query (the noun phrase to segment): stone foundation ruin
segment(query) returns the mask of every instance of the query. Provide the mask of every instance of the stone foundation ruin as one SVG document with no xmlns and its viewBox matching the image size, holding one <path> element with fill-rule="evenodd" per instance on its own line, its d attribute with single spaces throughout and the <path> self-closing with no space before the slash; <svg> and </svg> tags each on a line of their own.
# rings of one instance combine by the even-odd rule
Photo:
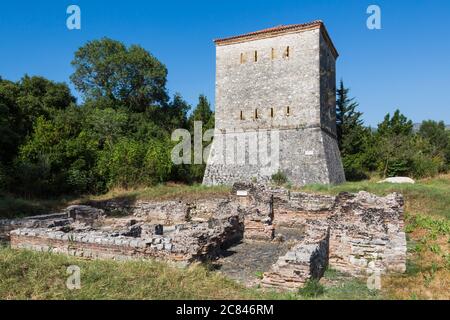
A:
<svg viewBox="0 0 450 320">
<path fill-rule="evenodd" d="M 81 257 L 122 260 L 135 259 L 155 259 L 185 265 L 195 262 L 216 261 L 219 265 L 227 262 L 224 253 L 228 251 L 231 257 L 236 248 L 243 245 L 244 256 L 239 258 L 241 262 L 233 266 L 235 273 L 246 263 L 245 251 L 256 247 L 261 253 L 254 254 L 255 263 L 265 268 L 260 284 L 265 287 L 293 290 L 301 286 L 310 279 L 320 279 L 328 266 L 355 276 L 365 276 L 375 273 L 404 272 L 406 268 L 406 240 L 403 228 L 403 197 L 395 193 L 382 198 L 365 192 L 354 194 L 342 193 L 337 196 L 311 194 L 251 184 L 235 184 L 229 196 L 215 199 L 200 199 L 191 203 L 184 201 L 137 201 L 115 200 L 92 202 L 82 205 L 70 206 L 64 212 L 15 220 L 0 220 L 0 237 L 10 239 L 11 248 L 60 253 Z"/>
</svg>

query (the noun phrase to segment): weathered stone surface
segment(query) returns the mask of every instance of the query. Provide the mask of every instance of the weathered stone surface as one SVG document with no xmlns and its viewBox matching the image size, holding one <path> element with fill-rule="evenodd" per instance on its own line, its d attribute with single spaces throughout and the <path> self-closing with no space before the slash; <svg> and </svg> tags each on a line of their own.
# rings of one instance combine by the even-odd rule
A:
<svg viewBox="0 0 450 320">
<path fill-rule="evenodd" d="M 65 211 L 67 213 L 68 217 L 78 221 L 87 223 L 91 224 L 105 217 L 105 213 L 104 210 L 85 205 L 73 205 L 66 208 Z"/>
<path fill-rule="evenodd" d="M 355 275 L 367 275 L 373 273 L 404 272 L 406 267 L 406 239 L 403 227 L 403 199 L 401 195 L 394 193 L 385 197 L 379 197 L 366 192 L 354 194 L 342 193 L 337 196 L 317 195 L 291 191 L 286 189 L 246 183 L 234 184 L 231 195 L 226 198 L 202 200 L 198 202 L 188 203 L 177 201 L 147 204 L 148 211 L 122 217 L 105 217 L 104 210 L 86 206 L 69 207 L 70 218 L 65 214 L 60 214 L 5 221 L 0 221 L 0 227 L 4 230 L 18 229 L 11 232 L 11 247 L 69 254 L 91 258 L 126 259 L 150 258 L 186 264 L 196 261 L 204 261 L 221 257 L 224 250 L 244 240 L 243 248 L 256 248 L 257 252 L 246 254 L 251 260 L 240 278 L 248 278 L 253 284 L 256 279 L 248 276 L 255 267 L 257 254 L 264 258 L 265 271 L 262 284 L 269 287 L 295 289 L 311 278 L 320 278 L 327 264 L 338 270 Z M 184 215 L 184 220 L 174 224 L 161 224 L 160 221 L 171 222 L 173 217 L 169 207 Z M 229 258 L 224 270 L 230 274 L 229 269 L 235 259 Z M 274 248 L 279 248 L 278 259 L 274 254 Z M 262 255 L 259 251 L 268 247 L 268 252 Z M 268 268 L 269 261 L 273 261 L 272 267 Z M 129 203 L 126 208 L 133 207 Z"/>
<path fill-rule="evenodd" d="M 379 183 L 386 183 L 403 184 L 415 184 L 415 180 L 412 179 L 408 177 L 392 177 L 385 179 L 378 182 Z"/>
<path fill-rule="evenodd" d="M 292 290 L 296 290 L 311 278 L 318 279 L 322 276 L 328 264 L 329 238 L 329 227 L 308 227 L 304 238 L 296 243 L 285 255 L 280 257 L 276 263 L 272 267 L 270 271 L 263 274 L 262 285 L 266 287 L 272 287 Z"/>
<path fill-rule="evenodd" d="M 11 247 L 28 249 L 38 251 L 46 251 L 90 258 L 115 259 L 117 260 L 130 259 L 152 258 L 184 263 L 213 258 L 217 256 L 218 250 L 234 241 L 239 241 L 242 237 L 242 225 L 237 216 L 230 216 L 216 221 L 212 228 L 209 223 L 192 224 L 187 228 L 163 235 L 145 233 L 145 237 L 141 237 L 142 228 L 146 224 L 131 226 L 128 232 L 111 232 L 99 230 L 87 230 L 83 228 L 66 228 L 62 227 L 48 228 L 21 228 L 11 232 Z"/>
<path fill-rule="evenodd" d="M 150 220 L 155 223 L 159 223 L 165 225 L 180 223 L 186 221 L 189 215 L 190 205 L 184 202 L 175 200 L 165 201 L 147 201 L 139 200 L 135 201 L 116 199 L 118 200 L 113 200 L 90 202 L 89 205 L 103 209 L 107 215 L 132 215 L 138 218 Z"/>
<path fill-rule="evenodd" d="M 328 221 L 331 228 L 330 243 L 330 264 L 334 268 L 352 274 L 369 274 L 373 272 L 404 272 L 406 268 L 406 236 L 404 230 L 404 222 L 403 211 L 404 201 L 402 196 L 396 193 L 391 194 L 385 197 L 378 197 L 365 191 L 357 194 L 343 193 L 339 195 L 336 207 Z"/>
<path fill-rule="evenodd" d="M 244 238 L 248 240 L 266 240 L 270 241 L 274 238 L 275 230 L 273 224 L 273 195 L 264 186 L 244 183 L 234 184 L 232 191 L 236 196 L 240 205 L 239 205 L 238 210 L 244 221 Z"/>
<path fill-rule="evenodd" d="M 57 213 L 53 214 L 50 214 L 28 217 L 20 219 L 0 219 L 0 240 L 8 240 L 10 231 L 19 228 L 25 228 L 46 227 L 59 226 L 68 224 L 73 221 L 67 218 L 67 213 Z"/>
<path fill-rule="evenodd" d="M 217 45 L 216 68 L 216 118 L 214 138 L 203 183 L 207 185 L 227 184 L 231 185 L 236 182 L 250 182 L 255 180 L 259 183 L 265 183 L 271 179 L 271 175 L 281 169 L 293 184 L 300 185 L 315 183 L 342 183 L 345 179 L 336 138 L 335 103 L 335 65 L 337 57 L 324 36 L 325 29 L 320 23 L 315 28 L 292 32 L 235 43 Z M 272 158 L 272 163 L 266 163 L 266 158 L 262 154 L 272 155 L 279 154 L 278 159 Z M 260 147 L 258 151 L 251 148 L 256 146 Z M 289 56 L 284 54 L 289 47 Z M 253 60 L 256 51 L 257 61 Z"/>
</svg>

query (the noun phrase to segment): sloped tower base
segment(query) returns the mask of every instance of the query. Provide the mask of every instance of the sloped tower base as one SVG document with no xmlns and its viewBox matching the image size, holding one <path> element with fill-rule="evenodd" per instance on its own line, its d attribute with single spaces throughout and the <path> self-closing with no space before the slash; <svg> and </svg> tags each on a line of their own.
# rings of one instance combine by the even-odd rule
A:
<svg viewBox="0 0 450 320">
<path fill-rule="evenodd" d="M 299 186 L 310 184 L 337 184 L 345 182 L 345 177 L 336 139 L 331 135 L 319 128 L 311 128 L 307 129 L 279 130 L 279 145 L 278 160 L 272 161 L 267 165 L 263 163 L 252 164 L 246 151 L 245 163 L 238 164 L 236 157 L 226 157 L 226 148 L 222 148 L 221 144 L 213 142 L 203 181 L 204 185 L 231 185 L 237 182 L 251 182 L 266 183 L 271 180 L 273 174 L 279 171 L 283 172 L 291 184 Z M 225 138 L 226 134 L 215 135 L 215 141 Z M 240 148 L 244 148 L 243 144 L 237 144 Z M 249 149 L 248 139 L 245 148 Z M 270 155 L 273 150 L 268 150 Z"/>
</svg>

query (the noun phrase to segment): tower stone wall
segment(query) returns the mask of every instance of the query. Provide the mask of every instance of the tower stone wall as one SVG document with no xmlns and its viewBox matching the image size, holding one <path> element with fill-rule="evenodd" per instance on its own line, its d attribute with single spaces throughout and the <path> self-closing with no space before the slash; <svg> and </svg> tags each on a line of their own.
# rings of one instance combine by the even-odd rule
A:
<svg viewBox="0 0 450 320">
<path fill-rule="evenodd" d="M 231 184 L 238 182 L 267 182 L 274 173 L 282 171 L 293 184 L 300 185 L 315 183 L 342 183 L 345 179 L 336 139 L 335 86 L 335 63 L 338 55 L 321 21 L 300 25 L 283 26 L 231 38 L 216 40 L 216 98 L 215 131 L 204 179 L 205 185 Z"/>
</svg>

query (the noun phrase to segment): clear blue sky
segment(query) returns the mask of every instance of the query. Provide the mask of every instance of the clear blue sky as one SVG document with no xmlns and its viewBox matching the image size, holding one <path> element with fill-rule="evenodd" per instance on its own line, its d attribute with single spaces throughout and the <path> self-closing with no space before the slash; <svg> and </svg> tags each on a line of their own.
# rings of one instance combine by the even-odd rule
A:
<svg viewBox="0 0 450 320">
<path fill-rule="evenodd" d="M 171 94 L 178 92 L 191 104 L 195 104 L 200 93 L 206 94 L 210 100 L 214 102 L 215 51 L 212 39 L 253 31 L 281 24 L 301 23 L 317 19 L 324 21 L 340 54 L 337 67 L 338 79 L 342 77 L 360 103 L 366 123 L 375 125 L 382 120 L 385 114 L 398 108 L 416 123 L 426 119 L 443 120 L 450 124 L 450 0 L 392 1 L 338 0 L 234 1 L 230 0 L 218 1 L 134 1 L 75 0 L 29 1 L 11 1 L 0 1 L 0 75 L 5 79 L 18 80 L 25 74 L 43 76 L 53 80 L 69 82 L 69 77 L 72 72 L 70 62 L 76 49 L 88 41 L 105 36 L 122 41 L 127 44 L 139 44 L 151 52 L 167 66 L 169 71 L 168 87 Z M 371 4 L 380 5 L 382 12 L 382 30 L 371 31 L 366 28 L 366 9 Z M 69 31 L 66 27 L 66 8 L 71 4 L 79 5 L 82 12 L 82 30 Z"/>
</svg>

